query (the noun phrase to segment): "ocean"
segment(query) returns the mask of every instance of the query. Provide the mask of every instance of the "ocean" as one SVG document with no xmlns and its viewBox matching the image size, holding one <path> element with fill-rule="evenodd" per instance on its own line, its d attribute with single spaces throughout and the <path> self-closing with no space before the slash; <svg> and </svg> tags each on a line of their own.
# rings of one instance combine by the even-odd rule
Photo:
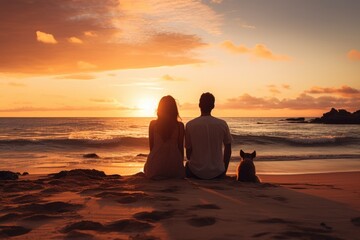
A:
<svg viewBox="0 0 360 240">
<path fill-rule="evenodd" d="M 35 174 L 46 174 L 74 168 L 87 168 L 103 170 L 108 174 L 116 174 L 126 175 L 141 172 L 148 153 L 148 124 L 154 118 L 0 118 L 0 170 L 9 170 L 17 172 L 27 172 Z M 255 161 L 257 172 L 261 174 L 293 174 L 335 172 L 360 171 L 360 125 L 333 125 L 302 123 L 290 123 L 282 120 L 286 118 L 222 118 L 228 122 L 233 139 L 232 156 L 228 174 L 235 174 L 237 166 L 240 160 L 239 153 L 240 149 L 249 152 L 256 150 L 257 154 Z M 83 154 L 96 153 L 100 158 L 84 158 Z M 184 124 L 192 118 L 183 118 Z"/>
</svg>

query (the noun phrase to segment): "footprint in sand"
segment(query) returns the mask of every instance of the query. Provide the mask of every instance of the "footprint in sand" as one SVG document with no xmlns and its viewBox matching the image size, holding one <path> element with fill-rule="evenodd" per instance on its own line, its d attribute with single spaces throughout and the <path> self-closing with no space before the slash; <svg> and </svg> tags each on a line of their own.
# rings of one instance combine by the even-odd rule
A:
<svg viewBox="0 0 360 240">
<path fill-rule="evenodd" d="M 174 213 L 174 210 L 169 210 L 171 211 L 160 211 L 144 212 L 140 212 L 133 215 L 134 218 L 138 220 L 141 220 L 151 222 L 157 222 L 161 220 L 166 219 L 173 217 Z"/>
<path fill-rule="evenodd" d="M 194 210 L 209 209 L 221 209 L 218 205 L 214 204 L 197 204 L 199 205 L 195 205 L 190 208 L 190 209 Z"/>
<path fill-rule="evenodd" d="M 160 190 L 160 192 L 169 193 L 173 193 L 178 192 L 180 191 L 180 187 L 178 186 L 170 186 L 164 189 Z"/>
<path fill-rule="evenodd" d="M 137 234 L 134 236 L 129 236 L 129 240 L 160 240 L 160 238 L 159 237 L 143 234 Z"/>
<path fill-rule="evenodd" d="M 70 232 L 63 238 L 67 240 L 74 239 L 84 239 L 91 240 L 96 238 L 93 235 L 77 231 L 74 231 Z"/>
<path fill-rule="evenodd" d="M 0 217 L 0 222 L 5 222 L 10 221 L 16 219 L 20 217 L 20 214 L 14 213 L 10 213 L 6 214 Z"/>
<path fill-rule="evenodd" d="M 265 198 L 271 198 L 275 200 L 280 202 L 284 202 L 284 203 L 288 201 L 288 199 L 284 197 L 280 196 L 271 196 L 263 194 L 258 194 L 260 195 L 256 195 L 256 197 Z"/>
<path fill-rule="evenodd" d="M 320 226 L 327 230 L 329 230 L 329 231 L 333 229 L 332 227 L 327 225 L 326 223 L 322 222 L 321 221 Z"/>
<path fill-rule="evenodd" d="M 6 184 L 5 185 L 3 188 L 3 192 L 8 193 L 17 192 L 21 192 L 37 190 L 43 189 L 43 186 L 39 184 L 29 181 L 17 181 L 16 183 Z"/>
<path fill-rule="evenodd" d="M 179 199 L 174 197 L 166 196 L 155 196 L 154 198 L 155 200 L 164 201 L 179 201 Z"/>
<path fill-rule="evenodd" d="M 81 195 L 93 195 L 101 193 L 104 189 L 105 188 L 96 187 L 92 187 L 94 188 L 88 188 L 84 189 L 78 193 Z"/>
<path fill-rule="evenodd" d="M 79 210 L 79 209 L 83 208 L 83 205 L 79 204 L 73 204 L 67 203 L 65 202 L 57 201 L 55 202 L 51 202 L 42 204 L 34 203 L 21 206 L 17 208 L 18 211 L 23 212 L 29 212 L 42 213 L 47 214 L 45 213 L 51 214 L 60 213 L 71 212 Z"/>
<path fill-rule="evenodd" d="M 256 238 L 257 238 L 265 236 L 271 234 L 270 232 L 263 232 L 255 234 L 251 237 Z"/>
<path fill-rule="evenodd" d="M 113 199 L 117 197 L 121 197 L 129 195 L 128 193 L 112 191 L 106 191 L 99 193 L 95 195 L 95 197 L 102 198 L 106 198 Z"/>
<path fill-rule="evenodd" d="M 213 217 L 195 217 L 187 220 L 187 223 L 192 226 L 197 227 L 202 227 L 209 226 L 215 224 L 217 220 Z"/>
<path fill-rule="evenodd" d="M 286 220 L 279 218 L 267 218 L 269 219 L 256 220 L 255 222 L 259 223 L 270 224 L 294 224 L 295 222 L 287 220 Z"/>
<path fill-rule="evenodd" d="M 107 225 L 105 225 L 104 231 L 109 232 L 142 232 L 147 231 L 153 228 L 154 226 L 148 223 L 143 222 L 131 219 L 125 219 L 117 221 L 111 223 Z"/>
<path fill-rule="evenodd" d="M 292 238 L 301 239 L 318 239 L 335 240 L 341 240 L 338 238 L 329 236 L 321 234 L 311 233 L 301 232 L 291 231 L 288 231 L 277 234 L 273 237 L 276 239 L 294 239 Z"/>
<path fill-rule="evenodd" d="M 325 234 L 315 232 L 299 231 L 286 231 L 275 235 L 273 238 L 278 239 L 314 239 L 333 240 L 342 240 L 342 238 L 339 238 L 335 236 L 332 236 Z"/>
<path fill-rule="evenodd" d="M 32 230 L 21 226 L 0 226 L 0 238 L 5 238 L 17 236 L 26 234 Z"/>
<path fill-rule="evenodd" d="M 279 196 L 275 196 L 277 197 L 273 197 L 273 199 L 278 201 L 281 202 L 287 202 L 288 201 L 287 198 Z"/>
<path fill-rule="evenodd" d="M 70 232 L 74 230 L 90 230 L 99 231 L 103 230 L 104 227 L 101 223 L 92 221 L 82 221 L 74 223 L 68 225 L 61 230 L 61 232 L 66 233 Z"/>
<path fill-rule="evenodd" d="M 126 204 L 131 203 L 137 202 L 139 199 L 137 197 L 133 196 L 126 196 L 128 197 L 124 197 L 117 200 L 118 203 Z"/>
<path fill-rule="evenodd" d="M 145 193 L 138 192 L 130 193 L 122 192 L 104 191 L 106 192 L 102 192 L 95 195 L 95 197 L 104 199 L 104 198 L 108 199 L 112 199 L 115 200 L 120 203 L 125 204 L 133 203 L 138 201 L 141 200 L 149 198 L 149 195 Z"/>
<path fill-rule="evenodd" d="M 341 239 L 335 236 L 327 235 L 332 233 L 332 228 L 323 223 L 320 224 L 321 228 L 298 226 L 296 222 L 282 219 L 280 218 L 270 218 L 254 221 L 258 223 L 271 224 L 286 224 L 288 229 L 290 230 L 282 232 L 276 233 L 264 232 L 253 235 L 254 238 L 265 236 L 268 236 L 269 239 L 314 239 L 335 240 L 339 240 Z M 272 235 L 271 237 L 267 235 Z"/>
<path fill-rule="evenodd" d="M 33 195 L 23 195 L 25 196 L 20 196 L 13 199 L 12 200 L 13 203 L 17 203 L 21 204 L 35 202 L 40 202 L 41 198 L 39 196 Z"/>
<path fill-rule="evenodd" d="M 355 217 L 357 218 L 352 218 L 351 220 L 352 224 L 354 224 L 356 226 L 360 227 L 360 217 Z"/>
<path fill-rule="evenodd" d="M 117 200 L 117 202 L 125 204 L 137 202 L 137 201 L 142 200 L 149 198 L 149 195 L 145 193 L 127 193 L 125 196 Z"/>
<path fill-rule="evenodd" d="M 23 221 L 38 222 L 45 221 L 49 221 L 57 219 L 60 219 L 64 217 L 57 215 L 56 216 L 43 214 L 35 214 L 37 215 L 30 216 L 22 219 Z"/>
<path fill-rule="evenodd" d="M 153 225 L 143 222 L 131 219 L 123 219 L 104 225 L 98 222 L 83 220 L 85 221 L 76 222 L 68 225 L 61 230 L 62 233 L 68 233 L 77 230 L 91 230 L 101 232 L 142 232 L 147 231 L 153 228 Z"/>
<path fill-rule="evenodd" d="M 209 185 L 209 186 L 204 187 L 209 189 L 216 190 L 228 190 L 231 188 L 228 188 L 220 186 L 212 185 L 214 186 Z"/>
</svg>

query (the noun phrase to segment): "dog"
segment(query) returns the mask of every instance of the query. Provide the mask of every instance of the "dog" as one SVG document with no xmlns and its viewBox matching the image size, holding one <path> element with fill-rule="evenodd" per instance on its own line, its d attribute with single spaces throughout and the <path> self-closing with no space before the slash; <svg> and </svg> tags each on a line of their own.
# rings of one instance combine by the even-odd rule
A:
<svg viewBox="0 0 360 240">
<path fill-rule="evenodd" d="M 242 150 L 240 150 L 240 155 L 242 159 L 237 169 L 237 181 L 248 182 L 260 183 L 260 179 L 256 175 L 256 171 L 255 166 L 253 161 L 256 156 L 256 151 L 253 151 L 253 153 L 246 153 Z"/>
</svg>

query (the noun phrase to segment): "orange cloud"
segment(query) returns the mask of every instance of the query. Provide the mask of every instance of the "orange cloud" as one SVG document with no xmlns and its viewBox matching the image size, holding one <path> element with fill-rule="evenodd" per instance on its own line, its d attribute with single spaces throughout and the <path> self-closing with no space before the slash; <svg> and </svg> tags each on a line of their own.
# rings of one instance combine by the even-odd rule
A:
<svg viewBox="0 0 360 240">
<path fill-rule="evenodd" d="M 349 97 L 356 96 L 360 97 L 360 90 L 358 89 L 353 88 L 346 85 L 344 85 L 338 88 L 332 87 L 334 88 L 318 87 L 316 86 L 311 88 L 310 90 L 305 91 L 305 93 L 312 94 L 334 94 L 346 97 Z"/>
<path fill-rule="evenodd" d="M 119 106 L 120 107 L 114 106 L 105 106 L 101 105 L 103 106 L 70 106 L 50 107 L 33 107 L 27 106 L 15 108 L 0 109 L 0 112 L 48 112 L 77 111 L 111 111 L 116 110 L 114 111 L 127 110 L 139 110 L 136 108 L 131 108 Z"/>
<path fill-rule="evenodd" d="M 290 89 L 290 85 L 286 84 L 282 84 L 282 87 L 285 89 Z"/>
<path fill-rule="evenodd" d="M 0 10 L 0 29 L 7 33 L 5 38 L 1 38 L 0 51 L 0 73 L 51 74 L 69 74 L 83 72 L 154 67 L 201 63 L 194 51 L 199 48 L 206 45 L 198 36 L 190 33 L 199 29 L 212 34 L 219 32 L 219 23 L 221 19 L 210 7 L 200 1 L 161 0 L 135 1 L 143 4 L 145 8 L 136 8 L 132 6 L 134 1 L 103 0 L 100 5 L 97 1 L 78 0 L 46 1 L 28 1 L 15 0 L 2 2 Z M 40 42 L 55 45 L 50 48 L 42 44 L 37 44 Z M 77 43 L 82 42 L 81 47 Z M 34 42 L 34 32 L 36 37 Z M 193 14 L 196 10 L 197 14 Z M 81 36 L 85 37 L 86 41 Z"/>
<path fill-rule="evenodd" d="M 360 90 L 347 86 L 343 86 L 338 88 L 331 88 L 315 87 L 305 91 L 295 98 L 285 98 L 281 99 L 273 97 L 255 97 L 248 94 L 244 94 L 238 97 L 229 99 L 223 104 L 218 104 L 219 108 L 230 109 L 248 109 L 246 110 L 259 109 L 267 110 L 274 109 L 281 109 L 304 110 L 317 110 L 326 109 L 334 107 L 347 109 L 351 111 L 359 110 L 360 102 Z M 310 95 L 313 94 L 322 94 L 322 96 L 316 97 Z M 270 90 L 277 86 L 273 85 L 269 85 Z M 334 94 L 340 95 L 337 97 L 332 95 Z"/>
<path fill-rule="evenodd" d="M 244 23 L 242 23 L 241 26 L 242 28 L 251 29 L 256 29 L 256 27 L 255 26 Z"/>
<path fill-rule="evenodd" d="M 275 55 L 271 50 L 267 49 L 265 45 L 261 44 L 256 44 L 256 45 L 253 50 L 253 54 L 258 57 L 260 58 L 264 58 L 277 61 L 286 61 L 290 60 L 288 56 L 282 55 Z"/>
<path fill-rule="evenodd" d="M 286 84 L 283 84 L 279 86 L 272 84 L 271 85 L 267 85 L 267 87 L 270 92 L 275 95 L 275 94 L 279 94 L 281 93 L 280 88 L 284 88 L 282 89 L 288 90 L 290 89 L 290 85 Z"/>
<path fill-rule="evenodd" d="M 25 87 L 26 85 L 22 83 L 13 82 L 9 82 L 8 85 L 8 86 L 15 87 Z"/>
<path fill-rule="evenodd" d="M 238 54 L 249 54 L 255 57 L 260 58 L 277 61 L 287 61 L 291 59 L 288 56 L 275 54 L 264 45 L 262 44 L 256 44 L 254 48 L 249 48 L 245 46 L 241 45 L 236 46 L 233 42 L 227 40 L 222 43 L 221 46 L 227 50 L 233 53 Z"/>
<path fill-rule="evenodd" d="M 102 103 L 106 103 L 106 104 L 110 103 L 114 103 L 118 102 L 114 99 L 107 99 L 94 98 L 90 99 L 91 102 Z"/>
<path fill-rule="evenodd" d="M 96 65 L 88 62 L 82 61 L 78 61 L 77 64 L 78 68 L 82 70 L 89 70 L 96 69 L 97 67 Z"/>
<path fill-rule="evenodd" d="M 165 75 L 163 75 L 162 78 L 163 80 L 168 81 L 174 81 L 174 78 L 171 76 L 167 74 Z"/>
<path fill-rule="evenodd" d="M 185 79 L 181 78 L 172 76 L 168 74 L 166 74 L 162 76 L 161 79 L 167 81 L 182 81 Z"/>
<path fill-rule="evenodd" d="M 288 98 L 281 99 L 275 98 L 259 97 L 255 97 L 248 94 L 244 94 L 236 98 L 229 98 L 226 103 L 221 104 L 217 104 L 218 108 L 231 109 L 246 109 L 250 110 L 255 109 L 261 109 L 265 110 L 274 109 L 282 109 L 305 110 L 326 109 L 334 107 L 337 108 L 344 108 L 353 111 L 357 110 L 360 105 L 360 97 L 352 98 L 341 98 L 329 96 L 313 97 L 302 92 L 298 97 L 290 99 Z"/>
<path fill-rule="evenodd" d="M 165 29 L 165 32 L 184 32 L 189 33 L 189 30 L 198 29 L 213 34 L 220 34 L 220 25 L 222 21 L 222 17 L 216 13 L 213 9 L 202 1 L 184 0 L 121 0 L 119 6 L 122 15 L 122 19 L 114 19 L 115 26 L 122 29 L 122 35 L 127 39 L 131 41 L 136 41 L 146 38 L 155 28 L 160 29 Z"/>
<path fill-rule="evenodd" d="M 280 94 L 281 93 L 279 89 L 278 89 L 276 85 L 269 85 L 267 86 L 269 90 L 272 94 Z"/>
<path fill-rule="evenodd" d="M 360 51 L 356 50 L 357 49 L 354 49 L 350 50 L 347 54 L 347 56 L 350 60 L 355 61 L 360 61 Z"/>
<path fill-rule="evenodd" d="M 69 38 L 68 39 L 68 40 L 70 43 L 81 44 L 84 42 L 80 39 L 76 37 L 71 37 Z"/>
<path fill-rule="evenodd" d="M 37 41 L 49 44 L 55 44 L 59 43 L 57 41 L 52 34 L 45 33 L 40 31 L 36 31 Z"/>
<path fill-rule="evenodd" d="M 85 36 L 90 37 L 97 37 L 97 34 L 91 31 L 85 31 L 84 34 Z"/>
<path fill-rule="evenodd" d="M 63 79 L 80 80 L 92 80 L 96 78 L 95 76 L 87 74 L 79 74 L 75 75 L 71 75 L 59 76 L 54 79 Z"/>
<path fill-rule="evenodd" d="M 232 43 L 233 42 L 226 40 L 228 41 L 225 41 L 220 45 L 225 48 L 231 52 L 233 53 L 237 53 L 241 54 L 244 53 L 248 53 L 252 51 L 248 48 L 242 45 L 237 46 Z"/>
</svg>

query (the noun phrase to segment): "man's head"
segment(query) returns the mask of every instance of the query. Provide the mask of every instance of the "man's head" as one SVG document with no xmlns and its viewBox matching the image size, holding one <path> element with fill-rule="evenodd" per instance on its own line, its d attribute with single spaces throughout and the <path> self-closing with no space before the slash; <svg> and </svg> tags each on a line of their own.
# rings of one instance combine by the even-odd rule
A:
<svg viewBox="0 0 360 240">
<path fill-rule="evenodd" d="M 211 93 L 207 92 L 201 95 L 199 102 L 199 106 L 200 108 L 202 113 L 205 113 L 210 114 L 215 105 L 215 98 Z"/>
</svg>

